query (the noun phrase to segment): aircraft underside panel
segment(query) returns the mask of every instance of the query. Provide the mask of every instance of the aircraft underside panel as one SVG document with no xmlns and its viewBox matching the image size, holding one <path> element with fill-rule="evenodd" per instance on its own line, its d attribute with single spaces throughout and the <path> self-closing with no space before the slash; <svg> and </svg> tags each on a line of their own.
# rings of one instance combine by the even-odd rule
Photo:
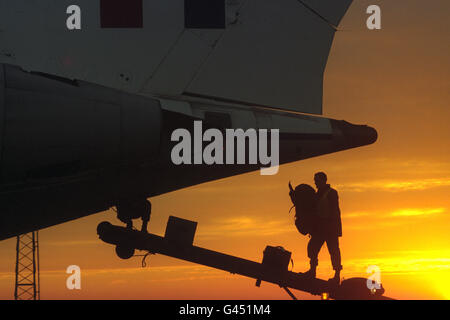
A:
<svg viewBox="0 0 450 320">
<path fill-rule="evenodd" d="M 0 0 L 0 62 L 17 65 L 29 71 L 37 71 L 90 82 L 129 92 L 180 97 L 193 94 L 280 108 L 314 114 L 322 114 L 323 75 L 334 36 L 335 28 L 350 4 L 352 0 L 322 0 L 318 1 L 282 0 L 245 0 L 223 1 L 225 9 L 220 11 L 194 6 L 193 14 L 187 14 L 188 3 L 195 1 L 173 0 L 144 1 L 135 16 L 131 15 L 129 25 L 114 25 L 114 20 L 97 1 L 81 0 L 75 4 L 81 9 L 81 30 L 68 30 L 65 20 L 71 15 L 65 12 L 73 2 L 67 0 L 53 1 Z M 214 21 L 204 20 L 212 14 L 220 16 Z M 132 7 L 123 0 L 124 12 Z M 26 30 L 22 21 L 28 21 Z"/>
<path fill-rule="evenodd" d="M 143 23 L 142 27 L 125 28 L 121 27 L 112 27 L 102 24 L 102 10 L 99 0 L 79 0 L 75 2 L 68 0 L 42 0 L 38 1 L 18 0 L 0 0 L 0 57 L 0 61 L 20 66 L 26 70 L 48 73 L 72 79 L 77 79 L 135 93 L 142 88 L 168 54 L 184 30 L 184 0 L 167 0 L 143 1 L 142 15 Z M 70 5 L 77 5 L 81 11 L 81 29 L 68 30 L 66 22 L 70 15 L 65 12 Z M 122 1 L 123 12 L 128 8 L 127 1 Z"/>
</svg>

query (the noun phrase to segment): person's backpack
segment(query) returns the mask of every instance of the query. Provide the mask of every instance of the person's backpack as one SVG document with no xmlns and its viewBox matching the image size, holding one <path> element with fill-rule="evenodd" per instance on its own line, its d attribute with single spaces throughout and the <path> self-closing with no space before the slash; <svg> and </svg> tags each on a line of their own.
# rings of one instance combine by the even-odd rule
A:
<svg viewBox="0 0 450 320">
<path fill-rule="evenodd" d="M 301 234 L 306 235 L 311 233 L 313 229 L 315 220 L 315 212 L 317 205 L 317 198 L 315 190 L 309 185 L 305 184 L 299 184 L 291 193 L 291 198 L 295 207 L 296 211 L 295 218 L 295 224 L 298 230 Z"/>
</svg>

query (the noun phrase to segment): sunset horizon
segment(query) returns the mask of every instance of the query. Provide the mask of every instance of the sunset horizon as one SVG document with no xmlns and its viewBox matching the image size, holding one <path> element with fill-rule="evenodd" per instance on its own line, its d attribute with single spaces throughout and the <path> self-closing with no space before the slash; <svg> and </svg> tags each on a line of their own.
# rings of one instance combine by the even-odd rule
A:
<svg viewBox="0 0 450 320">
<path fill-rule="evenodd" d="M 355 0 L 338 26 L 324 74 L 323 93 L 323 117 L 369 126 L 376 129 L 378 136 L 376 143 L 280 165 L 276 175 L 262 175 L 258 170 L 179 189 L 150 198 L 152 207 L 148 230 L 152 234 L 164 236 L 169 215 L 198 222 L 193 245 L 260 263 L 266 246 L 280 246 L 292 253 L 293 264 L 289 264 L 289 271 L 300 273 L 307 271 L 310 265 L 307 253 L 308 236 L 300 234 L 294 224 L 294 213 L 288 187 L 289 180 L 294 187 L 303 183 L 314 187 L 314 173 L 325 172 L 330 186 L 338 192 L 342 224 L 342 235 L 339 239 L 342 264 L 341 280 L 372 276 L 367 271 L 370 266 L 378 266 L 385 297 L 402 300 L 450 300 L 450 107 L 450 33 L 449 22 L 450 2 L 445 0 L 419 1 Z M 125 227 L 117 218 L 116 207 L 111 209 L 39 230 L 40 298 L 46 300 L 287 300 L 292 299 L 281 287 L 263 281 L 260 287 L 255 286 L 255 279 L 162 255 L 147 255 L 144 267 L 141 262 L 146 251 L 136 251 L 137 256 L 124 260 L 118 258 L 113 246 L 99 239 L 96 226 L 103 221 Z M 0 300 L 14 300 L 16 249 L 16 236 L 0 242 Z M 317 279 L 329 280 L 334 273 L 327 248 L 324 244 L 318 257 Z M 382 11 L 382 26 L 380 30 L 369 30 L 366 25 L 368 5 L 378 5 Z M 71 265 L 79 266 L 81 273 L 81 290 L 69 290 L 66 282 L 69 276 L 67 269 Z M 322 297 L 297 290 L 291 290 L 301 300 L 316 300 Z M 139 230 L 142 221 L 134 220 L 134 227 Z"/>
</svg>

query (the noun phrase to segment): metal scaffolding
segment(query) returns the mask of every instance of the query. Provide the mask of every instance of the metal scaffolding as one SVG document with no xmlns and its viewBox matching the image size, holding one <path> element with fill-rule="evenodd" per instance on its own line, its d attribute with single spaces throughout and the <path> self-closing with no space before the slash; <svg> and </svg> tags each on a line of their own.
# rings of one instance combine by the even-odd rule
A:
<svg viewBox="0 0 450 320">
<path fill-rule="evenodd" d="M 40 300 L 40 286 L 39 263 L 39 250 L 38 231 L 34 231 L 29 233 L 17 236 L 16 253 L 16 267 L 15 271 L 16 275 L 15 280 L 15 290 L 14 294 L 15 300 Z"/>
</svg>

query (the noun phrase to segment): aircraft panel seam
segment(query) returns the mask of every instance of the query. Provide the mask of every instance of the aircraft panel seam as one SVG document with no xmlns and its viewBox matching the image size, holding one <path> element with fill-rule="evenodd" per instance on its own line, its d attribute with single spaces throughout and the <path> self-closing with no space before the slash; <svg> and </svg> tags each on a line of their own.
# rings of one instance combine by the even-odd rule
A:
<svg viewBox="0 0 450 320">
<path fill-rule="evenodd" d="M 333 31 L 337 31 L 337 26 L 336 26 L 329 21 L 323 16 L 318 12 L 308 5 L 306 4 L 301 0 L 297 0 L 297 1 L 310 11 L 317 16 L 326 23 L 332 28 L 335 30 Z"/>
</svg>

